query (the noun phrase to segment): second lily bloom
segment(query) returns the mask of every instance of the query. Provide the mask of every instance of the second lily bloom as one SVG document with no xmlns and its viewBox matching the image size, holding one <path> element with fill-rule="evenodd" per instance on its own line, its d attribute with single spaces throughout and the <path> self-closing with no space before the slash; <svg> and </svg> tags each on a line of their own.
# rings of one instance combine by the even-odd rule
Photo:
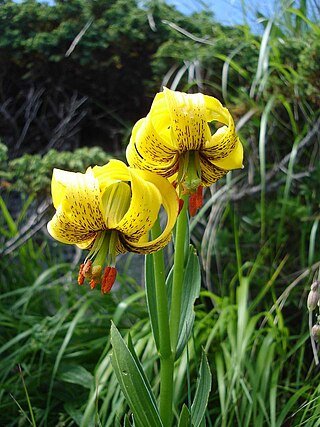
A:
<svg viewBox="0 0 320 427">
<path fill-rule="evenodd" d="M 188 194 L 197 194 L 201 188 L 209 186 L 221 178 L 232 169 L 242 168 L 243 156 L 243 147 L 236 133 L 234 122 L 228 110 L 215 98 L 201 94 L 188 94 L 164 88 L 164 91 L 156 95 L 148 115 L 137 122 L 133 129 L 131 139 L 126 151 L 128 163 L 132 167 L 152 171 L 168 179 L 177 187 L 179 195 Z M 221 126 L 212 135 L 209 122 L 218 122 Z"/>
</svg>

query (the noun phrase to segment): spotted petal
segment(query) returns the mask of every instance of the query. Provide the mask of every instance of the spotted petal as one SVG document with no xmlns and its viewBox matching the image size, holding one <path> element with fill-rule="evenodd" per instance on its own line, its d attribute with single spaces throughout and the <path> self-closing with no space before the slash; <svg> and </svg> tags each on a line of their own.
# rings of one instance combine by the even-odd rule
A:
<svg viewBox="0 0 320 427">
<path fill-rule="evenodd" d="M 212 162 L 215 166 L 228 170 L 238 169 L 243 167 L 243 148 L 242 143 L 241 143 L 239 138 L 236 138 L 236 141 L 235 146 L 233 150 L 229 152 L 229 154 L 223 158 L 219 159 L 217 159 L 213 156 L 207 155 L 208 160 Z"/>
<path fill-rule="evenodd" d="M 117 225 L 116 229 L 126 236 L 129 236 L 131 241 L 137 241 L 151 229 L 158 216 L 161 205 L 161 197 L 159 191 L 152 182 L 145 181 L 135 170 L 130 170 L 131 178 L 131 186 L 132 196 L 130 205 L 128 210 L 121 221 Z"/>
<path fill-rule="evenodd" d="M 123 162 L 116 160 L 111 160 L 107 165 L 93 168 L 93 173 L 100 183 L 100 190 L 105 191 L 106 185 L 112 185 L 120 180 L 127 181 L 131 186 L 131 202 L 128 209 L 123 217 L 117 224 L 113 223 L 114 229 L 118 230 L 121 242 L 119 250 L 123 252 L 127 250 L 142 253 L 148 253 L 159 249 L 167 244 L 171 237 L 171 232 L 175 224 L 178 212 L 178 198 L 175 190 L 168 180 L 152 172 L 127 167 Z M 154 241 L 149 242 L 148 233 L 152 227 L 158 216 L 162 204 L 167 214 L 167 224 L 162 234 Z"/>
<path fill-rule="evenodd" d="M 140 253 L 149 253 L 154 252 L 164 247 L 171 240 L 171 232 L 175 224 L 179 210 L 179 204 L 177 194 L 174 188 L 168 180 L 148 171 L 136 170 L 132 170 L 132 187 L 138 192 L 142 181 L 147 181 L 150 186 L 148 190 L 149 197 L 153 195 L 152 204 L 154 207 L 151 213 L 150 207 L 143 210 L 148 217 L 147 222 L 148 227 L 144 227 L 145 233 L 140 235 L 139 241 L 134 238 L 138 235 L 134 236 L 129 232 L 132 225 L 133 227 L 136 220 L 132 215 L 122 227 L 123 235 L 123 243 L 127 250 Z M 160 236 L 153 240 L 149 241 L 146 236 L 149 227 L 153 225 L 157 217 L 158 212 L 161 203 L 163 205 L 167 218 L 166 226 Z M 136 194 L 135 206 L 144 201 Z M 140 226 L 141 232 L 143 230 Z M 134 191 L 133 196 L 134 199 Z"/>
<path fill-rule="evenodd" d="M 48 230 L 52 237 L 61 242 L 71 244 L 77 244 L 82 248 L 89 247 L 95 237 L 97 232 L 106 229 L 102 214 L 100 200 L 100 192 L 98 180 L 94 176 L 90 167 L 85 174 L 64 171 L 57 169 L 53 169 L 52 190 L 53 203 L 57 210 L 53 218 L 48 224 Z"/>
<path fill-rule="evenodd" d="M 201 175 L 202 182 L 201 185 L 205 187 L 206 187 L 211 185 L 223 177 L 228 171 L 228 170 L 219 167 L 214 164 L 212 164 L 204 155 L 203 157 L 200 153 Z"/>
<path fill-rule="evenodd" d="M 204 148 L 202 151 L 205 156 L 211 161 L 223 159 L 229 156 L 239 142 L 239 139 L 236 133 L 234 122 L 231 115 L 227 109 L 221 105 L 219 101 L 211 97 L 205 97 L 207 110 L 207 118 L 219 122 L 224 125 L 217 130 L 206 143 Z M 237 167 L 242 167 L 242 159 L 241 161 L 241 165 Z"/>
<path fill-rule="evenodd" d="M 206 107 L 203 94 L 199 93 L 195 94 L 187 94 L 180 92 L 176 92 L 166 88 L 164 88 L 164 94 L 171 120 L 172 132 L 172 136 L 180 152 L 181 153 L 190 150 L 201 150 L 205 143 L 210 137 L 210 133 L 206 118 Z"/>
<path fill-rule="evenodd" d="M 154 115 L 150 114 L 147 117 L 140 120 L 135 124 L 126 153 L 127 159 L 130 166 L 155 172 L 163 176 L 168 176 L 176 171 L 178 166 L 178 151 L 170 141 L 170 132 L 168 132 L 168 124 L 166 119 L 168 115 L 161 107 L 160 112 L 156 110 Z"/>
</svg>

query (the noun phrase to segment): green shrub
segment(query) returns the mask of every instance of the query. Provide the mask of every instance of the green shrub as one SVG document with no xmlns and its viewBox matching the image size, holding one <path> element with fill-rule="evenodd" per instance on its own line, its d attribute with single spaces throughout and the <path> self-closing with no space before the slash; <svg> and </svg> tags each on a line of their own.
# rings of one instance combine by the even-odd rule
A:
<svg viewBox="0 0 320 427">
<path fill-rule="evenodd" d="M 17 191 L 26 195 L 35 194 L 39 195 L 39 193 L 48 194 L 50 190 L 50 185 L 53 168 L 57 168 L 79 172 L 84 172 L 90 166 L 105 164 L 110 159 L 110 155 L 104 151 L 99 147 L 94 147 L 90 148 L 84 147 L 71 152 L 65 151 L 59 152 L 53 149 L 49 150 L 47 154 L 43 155 L 36 155 L 26 154 L 21 157 L 7 161 L 7 167 L 0 170 L 0 175 L 7 183 L 6 188 L 12 191 Z"/>
</svg>

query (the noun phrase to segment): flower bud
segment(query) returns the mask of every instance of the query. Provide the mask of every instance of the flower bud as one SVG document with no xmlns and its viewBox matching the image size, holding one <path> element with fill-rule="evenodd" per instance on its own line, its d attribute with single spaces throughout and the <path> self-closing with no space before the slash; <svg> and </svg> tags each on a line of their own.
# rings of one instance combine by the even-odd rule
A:
<svg viewBox="0 0 320 427">
<path fill-rule="evenodd" d="M 320 300 L 320 288 L 319 283 L 318 281 L 314 281 L 316 282 L 312 283 L 310 292 L 309 292 L 307 300 L 307 307 L 309 311 L 313 311 L 316 307 L 318 304 Z"/>
<path fill-rule="evenodd" d="M 313 337 L 314 337 L 315 340 L 318 341 L 320 340 L 320 326 L 319 324 L 315 324 L 312 328 L 311 332 Z"/>
</svg>

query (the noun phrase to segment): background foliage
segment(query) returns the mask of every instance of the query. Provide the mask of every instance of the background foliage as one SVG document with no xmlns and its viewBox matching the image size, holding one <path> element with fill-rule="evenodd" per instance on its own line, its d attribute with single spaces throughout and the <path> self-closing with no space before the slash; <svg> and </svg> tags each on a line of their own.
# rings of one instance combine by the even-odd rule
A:
<svg viewBox="0 0 320 427">
<path fill-rule="evenodd" d="M 274 18 L 261 17 L 261 35 L 253 34 L 248 26 L 224 27 L 208 11 L 186 16 L 164 2 L 125 0 L 56 1 L 53 6 L 29 0 L 20 2 L 0 1 L 0 177 L 1 181 L 0 258 L 0 410 L 4 426 L 73 426 L 117 426 L 126 408 L 110 363 L 109 329 L 111 319 L 124 333 L 129 329 L 154 389 L 159 387 L 158 369 L 145 306 L 142 259 L 131 256 L 122 258 L 118 287 L 107 297 L 74 285 L 81 254 L 74 249 L 52 242 L 46 234 L 45 225 L 51 213 L 49 194 L 52 167 L 83 171 L 91 164 L 103 164 L 112 156 L 122 157 L 133 123 L 147 113 L 153 97 L 163 84 L 176 89 L 194 92 L 199 90 L 219 98 L 232 112 L 245 148 L 245 169 L 229 175 L 205 193 L 205 205 L 192 222 L 192 240 L 201 255 L 203 290 L 195 308 L 196 316 L 194 335 L 177 373 L 177 402 L 189 403 L 197 385 L 186 380 L 199 368 L 202 346 L 207 351 L 213 377 L 213 385 L 207 412 L 207 426 L 319 426 L 319 374 L 314 365 L 309 336 L 306 297 L 311 283 L 319 269 L 320 250 L 318 225 L 320 192 L 319 139 L 319 12 L 314 1 L 301 1 L 296 9 L 291 2 L 283 2 Z"/>
</svg>

